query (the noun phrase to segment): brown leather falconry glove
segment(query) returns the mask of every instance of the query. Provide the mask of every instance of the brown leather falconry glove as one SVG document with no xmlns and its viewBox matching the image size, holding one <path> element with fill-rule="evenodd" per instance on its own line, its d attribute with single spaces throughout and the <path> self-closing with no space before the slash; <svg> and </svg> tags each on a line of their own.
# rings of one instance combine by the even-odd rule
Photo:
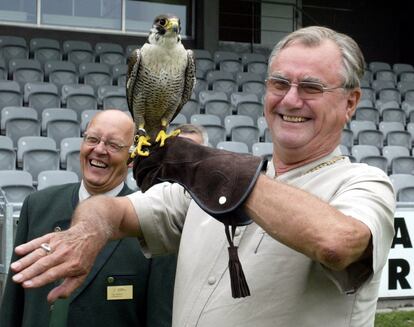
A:
<svg viewBox="0 0 414 327">
<path fill-rule="evenodd" d="M 240 154 L 199 145 L 192 141 L 181 137 L 168 138 L 164 147 L 156 146 L 150 149 L 150 157 L 139 157 L 135 159 L 133 169 L 135 178 L 140 189 L 144 192 L 153 185 L 165 181 L 179 183 L 185 188 L 200 207 L 209 214 L 225 224 L 240 225 L 248 225 L 252 221 L 244 214 L 240 207 L 251 191 L 260 173 L 265 166 L 262 158 L 246 154 Z"/>
<path fill-rule="evenodd" d="M 225 225 L 225 231 L 229 244 L 229 270 L 231 283 L 232 297 L 237 298 L 251 295 L 238 255 L 237 246 L 233 243 L 236 226 L 251 224 L 252 220 L 242 211 L 242 205 L 252 190 L 259 175 L 266 165 L 262 158 L 244 154 L 240 154 L 199 145 L 192 141 L 181 137 L 172 137 L 167 139 L 163 147 L 156 146 L 150 149 L 149 157 L 137 157 L 134 162 L 134 176 L 138 185 L 144 192 L 154 184 L 165 181 L 178 183 L 185 187 L 195 201 L 202 209 Z"/>
</svg>

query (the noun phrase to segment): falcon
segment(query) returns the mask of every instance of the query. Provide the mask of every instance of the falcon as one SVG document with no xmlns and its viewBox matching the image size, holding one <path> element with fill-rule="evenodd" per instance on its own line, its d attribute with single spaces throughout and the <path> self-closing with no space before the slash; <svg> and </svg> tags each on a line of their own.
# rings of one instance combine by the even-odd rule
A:
<svg viewBox="0 0 414 327">
<path fill-rule="evenodd" d="M 139 49 L 135 49 L 128 58 L 127 84 L 126 88 L 128 107 L 136 125 L 135 148 L 131 154 L 131 159 L 137 155 L 148 156 L 150 151 L 145 148 L 155 142 L 162 146 L 168 137 L 177 135 L 180 131 L 175 131 L 167 135 L 167 127 L 191 96 L 195 80 L 195 67 L 193 51 L 185 49 L 181 41 L 180 30 L 180 21 L 178 17 L 168 14 L 163 14 L 155 18 L 146 43 Z"/>
</svg>

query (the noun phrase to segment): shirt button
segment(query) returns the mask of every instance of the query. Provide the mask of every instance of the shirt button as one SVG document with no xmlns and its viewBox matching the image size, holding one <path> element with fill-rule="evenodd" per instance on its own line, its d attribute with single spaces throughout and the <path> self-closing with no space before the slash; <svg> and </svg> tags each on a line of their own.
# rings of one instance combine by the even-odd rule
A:
<svg viewBox="0 0 414 327">
<path fill-rule="evenodd" d="M 210 285 L 214 285 L 216 282 L 216 278 L 214 277 L 209 277 L 208 280 L 208 284 Z"/>
</svg>

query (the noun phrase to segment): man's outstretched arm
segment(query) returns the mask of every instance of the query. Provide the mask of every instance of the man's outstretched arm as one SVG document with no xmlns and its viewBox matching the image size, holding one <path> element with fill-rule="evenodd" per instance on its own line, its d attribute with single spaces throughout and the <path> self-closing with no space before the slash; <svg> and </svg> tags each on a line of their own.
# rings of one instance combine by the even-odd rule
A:
<svg viewBox="0 0 414 327">
<path fill-rule="evenodd" d="M 100 251 L 109 240 L 130 236 L 141 237 L 138 218 L 129 199 L 125 197 L 108 197 L 100 195 L 91 198 L 79 204 L 74 214 L 71 228 L 66 231 L 50 233 L 15 248 L 16 254 L 23 257 L 11 264 L 11 269 L 16 273 L 13 277 L 13 281 L 20 283 L 26 288 L 33 288 L 42 286 L 54 281 L 64 278 L 63 282 L 49 293 L 48 301 L 53 302 L 58 298 L 68 297 L 74 290 L 82 284 L 92 267 L 96 257 Z M 40 247 L 44 243 L 49 244 L 52 251 L 48 254 Z"/>
</svg>

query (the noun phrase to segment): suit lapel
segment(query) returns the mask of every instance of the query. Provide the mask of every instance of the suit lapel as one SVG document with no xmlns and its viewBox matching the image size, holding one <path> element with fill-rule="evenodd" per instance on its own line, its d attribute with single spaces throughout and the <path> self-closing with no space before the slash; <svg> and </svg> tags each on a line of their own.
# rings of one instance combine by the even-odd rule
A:
<svg viewBox="0 0 414 327">
<path fill-rule="evenodd" d="M 98 273 L 110 258 L 118 246 L 121 240 L 115 240 L 117 241 L 112 241 L 107 244 L 99 254 L 96 259 L 91 271 L 82 285 L 78 289 L 74 291 L 70 297 L 70 302 L 72 302 L 77 296 L 81 294 L 84 289 L 88 287 L 88 286 L 94 279 Z M 116 196 L 123 196 L 132 192 L 124 183 L 124 186 L 120 193 Z"/>
</svg>

